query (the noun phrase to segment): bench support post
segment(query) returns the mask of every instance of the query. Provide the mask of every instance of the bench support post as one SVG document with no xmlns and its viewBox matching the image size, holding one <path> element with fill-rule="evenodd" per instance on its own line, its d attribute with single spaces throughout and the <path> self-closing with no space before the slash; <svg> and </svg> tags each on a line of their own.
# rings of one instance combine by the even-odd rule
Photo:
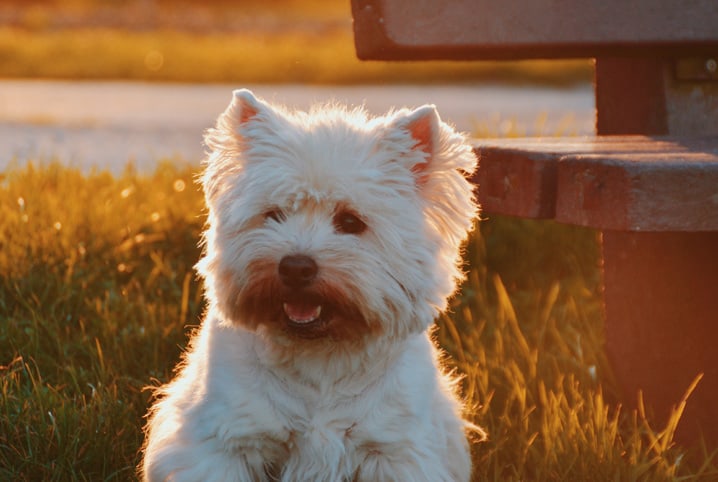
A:
<svg viewBox="0 0 718 482">
<path fill-rule="evenodd" d="M 664 89 L 664 62 L 658 59 L 634 58 L 598 58 L 595 64 L 595 91 L 597 118 L 596 123 L 597 135 L 643 134 L 648 135 L 667 135 L 668 130 Z"/>
<path fill-rule="evenodd" d="M 639 389 L 643 392 L 645 402 L 654 412 L 658 420 L 664 421 L 696 376 L 704 375 L 689 399 L 678 431 L 678 439 L 693 440 L 702 433 L 710 440 L 718 440 L 718 426 L 716 412 L 718 405 L 718 253 L 718 232 L 680 233 L 655 233 L 604 231 L 602 237 L 607 354 L 628 403 L 635 402 Z"/>
<path fill-rule="evenodd" d="M 684 440 L 693 440 L 701 433 L 709 440 L 718 441 L 718 232 L 655 232 L 603 231 L 602 238 L 604 285 L 606 350 L 617 380 L 628 403 L 636 403 L 638 390 L 643 391 L 645 404 L 663 422 L 697 375 L 704 374 L 702 379 L 688 400 L 677 437 Z M 670 115 L 680 115 L 680 106 L 666 105 L 676 87 L 669 62 L 656 59 L 596 59 L 597 134 L 602 135 L 636 134 L 655 135 L 680 134 L 671 129 Z M 695 135 L 715 134 L 717 128 L 709 125 L 706 132 L 694 132 Z M 695 88 L 714 89 L 703 83 Z"/>
</svg>

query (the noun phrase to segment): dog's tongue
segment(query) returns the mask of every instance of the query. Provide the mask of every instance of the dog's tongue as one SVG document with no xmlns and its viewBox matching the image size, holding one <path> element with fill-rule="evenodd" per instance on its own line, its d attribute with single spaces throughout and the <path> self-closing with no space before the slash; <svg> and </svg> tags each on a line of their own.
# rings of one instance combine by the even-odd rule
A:
<svg viewBox="0 0 718 482">
<path fill-rule="evenodd" d="M 309 323 L 318 319 L 321 313 L 321 305 L 316 305 L 307 303 L 295 302 L 285 302 L 283 305 L 284 312 L 291 321 L 295 323 Z"/>
</svg>

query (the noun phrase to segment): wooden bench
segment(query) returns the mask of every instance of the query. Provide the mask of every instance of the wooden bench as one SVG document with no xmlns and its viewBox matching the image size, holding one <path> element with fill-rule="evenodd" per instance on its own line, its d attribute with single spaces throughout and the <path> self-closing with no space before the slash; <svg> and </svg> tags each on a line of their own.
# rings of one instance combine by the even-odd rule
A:
<svg viewBox="0 0 718 482">
<path fill-rule="evenodd" d="M 688 441 L 702 434 L 710 441 L 718 441 L 718 0 L 643 0 L 576 0 L 567 3 L 544 0 L 495 1 L 491 0 L 352 0 L 357 55 L 363 59 L 388 60 L 457 59 L 595 58 L 596 138 L 477 140 L 479 197 L 485 212 L 556 221 L 601 229 L 607 354 L 628 405 L 635 401 L 638 389 L 659 416 L 665 416 L 699 373 L 704 376 L 686 405 L 679 436 Z"/>
</svg>

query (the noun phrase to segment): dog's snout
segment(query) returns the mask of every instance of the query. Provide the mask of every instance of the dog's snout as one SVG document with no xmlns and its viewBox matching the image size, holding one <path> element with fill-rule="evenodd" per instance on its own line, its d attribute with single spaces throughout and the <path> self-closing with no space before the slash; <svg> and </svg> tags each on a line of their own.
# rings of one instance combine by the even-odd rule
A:
<svg viewBox="0 0 718 482">
<path fill-rule="evenodd" d="M 315 261 L 310 257 L 302 255 L 290 255 L 281 259 L 278 269 L 281 281 L 286 285 L 292 287 L 302 287 L 312 283 L 318 272 L 318 267 Z"/>
</svg>

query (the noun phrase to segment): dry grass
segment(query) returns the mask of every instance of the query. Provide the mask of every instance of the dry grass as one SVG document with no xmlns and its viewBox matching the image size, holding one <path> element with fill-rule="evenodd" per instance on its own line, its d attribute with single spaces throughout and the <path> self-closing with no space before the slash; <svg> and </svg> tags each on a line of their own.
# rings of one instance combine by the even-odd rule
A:
<svg viewBox="0 0 718 482">
<path fill-rule="evenodd" d="M 0 7 L 0 76 L 22 78 L 103 79 L 154 80 L 188 82 L 299 83 L 345 84 L 399 82 L 466 82 L 489 81 L 547 83 L 561 85 L 590 81 L 592 73 L 591 61 L 463 62 L 361 62 L 355 58 L 349 2 L 283 0 L 279 2 L 243 2 L 241 9 L 236 2 L 206 3 L 187 1 L 177 3 L 129 1 L 121 3 L 77 0 L 68 4 L 61 2 L 11 2 Z"/>
<path fill-rule="evenodd" d="M 148 395 L 141 387 L 169 378 L 190 329 L 198 323 L 203 307 L 200 287 L 191 269 L 199 255 L 197 244 L 204 217 L 202 197 L 193 182 L 193 170 L 164 164 L 151 176 L 139 176 L 130 169 L 118 178 L 102 172 L 86 175 L 58 165 L 10 171 L 0 179 L 0 409 L 0 479 L 17 481 L 64 480 L 127 480 L 133 477 Z M 473 445 L 477 480 L 646 480 L 716 480 L 718 476 L 716 453 L 702 446 L 680 447 L 672 438 L 681 413 L 677 412 L 665 427 L 649 421 L 642 412 L 623 411 L 606 396 L 611 390 L 603 354 L 595 232 L 584 229 L 497 217 L 482 223 L 467 245 L 468 280 L 452 302 L 451 314 L 441 317 L 437 336 L 464 378 L 464 391 L 473 405 L 472 418 L 490 431 L 489 441 Z"/>
</svg>

